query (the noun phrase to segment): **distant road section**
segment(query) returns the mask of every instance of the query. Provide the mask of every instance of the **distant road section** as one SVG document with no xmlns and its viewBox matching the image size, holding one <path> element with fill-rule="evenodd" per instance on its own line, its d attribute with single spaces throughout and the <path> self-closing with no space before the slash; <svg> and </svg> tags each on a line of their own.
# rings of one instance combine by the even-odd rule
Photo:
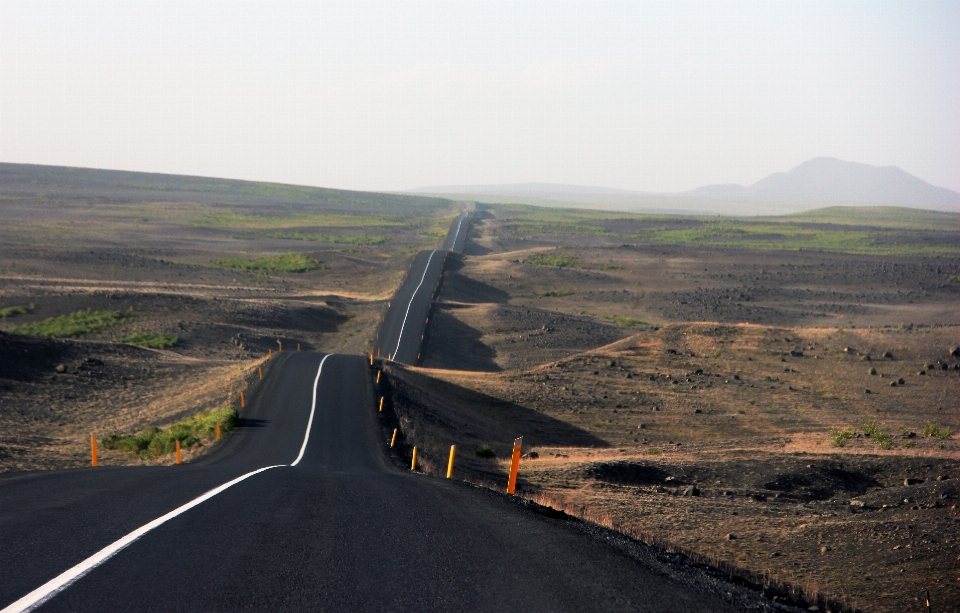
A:
<svg viewBox="0 0 960 613">
<path fill-rule="evenodd" d="M 419 358 L 420 348 L 433 295 L 442 273 L 444 261 L 449 252 L 460 253 L 463 249 L 473 216 L 473 212 L 465 212 L 454 221 L 442 249 L 423 251 L 417 254 L 407 278 L 392 300 L 380 330 L 375 349 L 383 357 L 405 364 L 416 364 Z"/>
</svg>

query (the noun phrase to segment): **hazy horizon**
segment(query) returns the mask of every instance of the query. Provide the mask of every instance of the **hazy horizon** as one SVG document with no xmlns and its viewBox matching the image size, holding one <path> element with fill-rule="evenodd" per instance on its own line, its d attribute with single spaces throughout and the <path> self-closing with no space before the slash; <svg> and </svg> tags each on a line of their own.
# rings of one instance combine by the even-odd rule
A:
<svg viewBox="0 0 960 613">
<path fill-rule="evenodd" d="M 671 194 L 717 183 L 749 184 L 819 156 L 899 168 L 934 185 L 960 191 L 960 38 L 960 4 L 953 2 L 253 2 L 0 2 L 0 161 L 223 177 L 374 191 L 409 191 L 426 186 L 552 183 Z"/>
</svg>

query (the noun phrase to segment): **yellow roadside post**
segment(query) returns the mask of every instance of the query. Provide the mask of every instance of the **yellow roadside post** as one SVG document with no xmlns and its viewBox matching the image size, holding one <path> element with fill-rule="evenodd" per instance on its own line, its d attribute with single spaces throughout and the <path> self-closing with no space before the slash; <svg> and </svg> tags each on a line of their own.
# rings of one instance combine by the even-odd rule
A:
<svg viewBox="0 0 960 613">
<path fill-rule="evenodd" d="M 381 371 L 378 371 L 377 374 L 376 379 L 376 383 L 379 384 L 381 375 Z"/>
<path fill-rule="evenodd" d="M 175 442 L 176 464 L 181 464 L 181 446 L 180 441 L 178 438 Z"/>
<path fill-rule="evenodd" d="M 94 435 L 91 435 L 90 439 L 91 443 L 91 466 L 96 467 L 98 463 L 97 456 L 97 445 L 96 440 Z"/>
<path fill-rule="evenodd" d="M 452 477 L 453 470 L 456 451 L 456 445 L 451 445 L 446 476 L 448 479 Z"/>
<path fill-rule="evenodd" d="M 507 493 L 513 495 L 515 491 L 516 482 L 522 447 L 522 437 L 519 437 L 514 441 L 512 459 L 507 489 Z"/>
<path fill-rule="evenodd" d="M 297 350 L 298 352 L 301 351 L 301 344 L 299 343 L 297 343 Z"/>
<path fill-rule="evenodd" d="M 384 403 L 384 397 L 381 397 L 379 403 L 379 412 L 382 412 Z"/>
<path fill-rule="evenodd" d="M 240 400 L 241 408 L 244 408 L 245 406 L 245 396 L 243 391 L 241 391 L 240 394 Z"/>
<path fill-rule="evenodd" d="M 374 355 L 372 350 L 369 355 L 369 360 L 371 367 L 374 363 Z"/>
<path fill-rule="evenodd" d="M 395 428 L 392 435 L 390 443 L 390 448 L 393 448 L 394 446 L 397 435 L 398 430 L 399 429 Z"/>
<path fill-rule="evenodd" d="M 268 360 L 272 360 L 273 353 L 271 348 L 269 351 L 268 349 Z"/>
<path fill-rule="evenodd" d="M 277 341 L 278 345 L 278 353 L 281 352 L 282 352 L 282 341 L 278 339 Z"/>
<path fill-rule="evenodd" d="M 411 471 L 412 471 L 416 470 L 417 450 L 417 449 L 414 445 L 412 454 Z"/>
</svg>

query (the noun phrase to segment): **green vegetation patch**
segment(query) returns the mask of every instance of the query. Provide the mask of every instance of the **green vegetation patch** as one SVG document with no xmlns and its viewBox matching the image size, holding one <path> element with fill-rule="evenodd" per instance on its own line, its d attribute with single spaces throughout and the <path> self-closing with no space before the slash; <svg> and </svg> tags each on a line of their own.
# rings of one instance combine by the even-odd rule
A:
<svg viewBox="0 0 960 613">
<path fill-rule="evenodd" d="M 0 308 L 0 320 L 5 321 L 9 317 L 14 317 L 21 314 L 27 314 L 35 308 L 35 306 L 32 302 L 28 307 L 20 306 L 15 306 Z"/>
<path fill-rule="evenodd" d="M 308 234 L 300 232 L 276 232 L 263 235 L 270 238 L 337 244 L 372 245 L 377 245 L 386 242 L 387 238 L 382 235 L 369 235 L 365 234 L 355 235 Z"/>
<path fill-rule="evenodd" d="M 165 429 L 153 427 L 136 434 L 118 434 L 107 436 L 101 440 L 104 448 L 122 451 L 145 458 L 158 457 L 172 453 L 175 449 L 176 441 L 180 441 L 181 448 L 189 448 L 200 442 L 202 438 L 214 438 L 218 423 L 222 434 L 226 434 L 236 427 L 239 417 L 237 412 L 232 406 L 217 410 L 198 413 L 191 418 L 175 424 Z"/>
<path fill-rule="evenodd" d="M 18 334 L 54 338 L 78 338 L 116 326 L 129 320 L 130 316 L 119 311 L 97 311 L 85 310 L 53 318 L 48 318 L 41 322 L 28 324 L 11 329 L 10 332 Z"/>
<path fill-rule="evenodd" d="M 488 445 L 484 444 L 476 451 L 476 455 L 481 458 L 490 459 L 496 458 L 496 454 L 495 450 Z"/>
<path fill-rule="evenodd" d="M 722 218 L 702 216 L 652 215 L 499 205 L 497 209 L 500 213 L 503 229 L 521 235 L 571 235 L 594 236 L 668 244 L 695 244 L 765 250 L 818 250 L 842 253 L 900 256 L 922 255 L 931 256 L 960 256 L 960 215 L 892 207 L 833 207 L 787 216 L 752 218 Z"/>
<path fill-rule="evenodd" d="M 384 215 L 309 214 L 298 214 L 286 216 L 265 216 L 251 215 L 227 211 L 212 211 L 204 214 L 200 217 L 189 221 L 189 225 L 203 227 L 264 229 L 302 228 L 306 226 L 333 227 L 343 228 L 352 227 L 389 227 L 407 225 L 402 221 L 396 218 Z"/>
<path fill-rule="evenodd" d="M 157 349 L 165 349 L 173 347 L 177 345 L 179 340 L 177 336 L 157 334 L 146 332 L 138 332 L 120 339 L 119 342 Z"/>
<path fill-rule="evenodd" d="M 300 253 L 286 253 L 263 258 L 249 259 L 230 258 L 214 260 L 214 264 L 219 266 L 247 271 L 282 272 L 303 272 L 315 269 L 321 264 L 316 260 Z"/>
<path fill-rule="evenodd" d="M 952 436 L 952 431 L 950 427 L 944 426 L 935 421 L 927 421 L 924 427 L 923 436 L 941 439 L 948 439 Z"/>
<path fill-rule="evenodd" d="M 831 430 L 830 435 L 832 444 L 837 447 L 844 447 L 849 441 L 855 437 L 855 433 L 853 429 L 849 427 L 846 427 L 838 430 Z"/>
<path fill-rule="evenodd" d="M 541 254 L 525 259 L 526 263 L 544 266 L 563 267 L 575 267 L 579 261 L 575 256 L 551 254 Z"/>
<path fill-rule="evenodd" d="M 885 431 L 876 420 L 872 420 L 868 421 L 863 421 L 862 428 L 865 434 L 881 449 L 888 449 L 892 448 L 892 440 L 890 434 Z"/>
</svg>

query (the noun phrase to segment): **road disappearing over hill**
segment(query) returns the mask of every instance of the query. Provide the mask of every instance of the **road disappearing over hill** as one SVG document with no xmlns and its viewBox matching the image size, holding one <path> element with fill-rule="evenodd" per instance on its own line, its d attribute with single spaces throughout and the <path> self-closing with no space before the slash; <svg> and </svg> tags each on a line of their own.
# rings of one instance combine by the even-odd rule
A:
<svg viewBox="0 0 960 613">
<path fill-rule="evenodd" d="M 0 605 L 3 611 L 192 611 L 196 610 L 345 611 L 735 611 L 716 591 L 685 584 L 607 544 L 575 522 L 550 518 L 493 492 L 404 470 L 390 461 L 377 419 L 375 382 L 367 357 L 284 351 L 269 364 L 263 384 L 252 394 L 240 428 L 215 453 L 182 466 L 85 469 L 17 474 L 0 479 Z M 399 314 L 398 304 L 422 323 L 432 290 L 418 293 L 438 278 L 437 263 L 418 255 L 410 276 L 390 308 Z M 399 344 L 398 358 L 406 360 L 418 348 L 422 325 L 405 330 L 401 320 L 399 331 L 381 334 L 381 340 Z M 449 247 L 462 247 L 468 222 L 465 217 L 449 239 Z M 421 281 L 404 297 L 419 273 Z M 429 252 L 442 262 L 443 252 Z"/>
</svg>

